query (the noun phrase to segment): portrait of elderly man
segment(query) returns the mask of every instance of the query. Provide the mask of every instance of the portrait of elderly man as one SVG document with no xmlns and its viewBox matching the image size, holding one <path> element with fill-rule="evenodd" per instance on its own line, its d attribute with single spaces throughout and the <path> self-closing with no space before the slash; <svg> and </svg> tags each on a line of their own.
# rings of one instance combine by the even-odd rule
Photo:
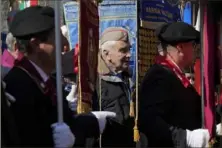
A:
<svg viewBox="0 0 222 148">
<path fill-rule="evenodd" d="M 102 139 L 102 147 L 130 147 L 134 145 L 133 138 L 133 126 L 134 120 L 129 116 L 130 110 L 131 93 L 130 90 L 132 84 L 130 84 L 129 66 L 130 56 L 131 58 L 130 49 L 130 45 L 128 31 L 121 27 L 110 27 L 105 30 L 102 34 L 100 38 L 100 47 L 98 57 L 98 70 L 100 82 L 97 87 L 97 91 L 98 99 L 100 103 L 98 103 L 102 111 L 111 111 L 116 113 L 116 119 L 110 119 L 104 132 Z"/>
</svg>

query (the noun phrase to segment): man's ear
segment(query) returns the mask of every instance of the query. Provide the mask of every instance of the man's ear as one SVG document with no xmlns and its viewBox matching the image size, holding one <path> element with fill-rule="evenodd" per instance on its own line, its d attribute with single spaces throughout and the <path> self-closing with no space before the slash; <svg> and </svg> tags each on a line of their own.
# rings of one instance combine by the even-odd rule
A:
<svg viewBox="0 0 222 148">
<path fill-rule="evenodd" d="M 29 42 L 32 49 L 36 49 L 38 47 L 39 49 L 38 45 L 39 47 L 40 41 L 39 40 L 35 38 L 31 38 Z"/>
<path fill-rule="evenodd" d="M 109 53 L 108 50 L 105 49 L 101 52 L 103 52 L 103 55 L 108 56 Z"/>
<path fill-rule="evenodd" d="M 181 52 L 183 48 L 183 44 L 180 44 L 180 43 L 176 45 L 176 47 L 178 50 L 178 52 Z"/>
<path fill-rule="evenodd" d="M 108 59 L 109 61 L 109 51 L 105 49 L 102 50 L 102 55 L 104 59 Z"/>
</svg>

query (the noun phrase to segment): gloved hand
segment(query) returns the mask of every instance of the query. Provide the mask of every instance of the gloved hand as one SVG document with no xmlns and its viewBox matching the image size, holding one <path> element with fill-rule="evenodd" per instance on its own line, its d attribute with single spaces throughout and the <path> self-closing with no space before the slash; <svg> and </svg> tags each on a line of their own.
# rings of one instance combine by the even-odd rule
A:
<svg viewBox="0 0 222 148">
<path fill-rule="evenodd" d="M 109 118 L 115 118 L 116 117 L 116 113 L 107 111 L 95 111 L 90 113 L 94 114 L 98 121 L 99 125 L 100 133 L 102 134 L 105 128 L 107 120 L 106 121 L 107 116 Z"/>
<path fill-rule="evenodd" d="M 217 125 L 216 128 L 216 134 L 220 136 L 222 136 L 222 130 L 221 125 L 222 127 L 221 123 Z"/>
<path fill-rule="evenodd" d="M 78 100 L 77 97 L 78 97 L 77 94 L 77 85 L 72 85 L 72 88 L 70 92 L 66 98 L 66 99 L 68 102 L 69 106 L 72 111 L 77 111 Z"/>
<path fill-rule="evenodd" d="M 59 148 L 65 148 L 72 147 L 74 145 L 75 141 L 75 137 L 71 131 L 68 125 L 64 123 L 55 123 L 51 125 L 52 130 L 53 128 L 53 133 L 54 147 Z"/>
<path fill-rule="evenodd" d="M 196 130 L 191 131 L 187 130 L 186 131 L 186 135 L 187 133 L 186 139 L 188 147 L 197 147 L 202 148 L 200 147 L 204 148 L 209 147 L 208 142 L 209 144 L 210 137 L 209 133 L 207 129 L 198 129 Z"/>
</svg>

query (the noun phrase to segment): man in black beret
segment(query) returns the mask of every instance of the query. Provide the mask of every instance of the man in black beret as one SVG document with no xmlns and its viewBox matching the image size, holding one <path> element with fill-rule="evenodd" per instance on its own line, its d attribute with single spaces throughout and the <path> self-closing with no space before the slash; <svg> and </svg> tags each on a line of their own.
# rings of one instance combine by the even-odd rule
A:
<svg viewBox="0 0 222 148">
<path fill-rule="evenodd" d="M 167 23 L 156 30 L 158 38 L 161 42 L 165 55 L 157 59 L 155 63 L 147 72 L 141 85 L 140 94 L 139 124 L 141 133 L 145 134 L 148 141 L 148 147 L 207 147 L 210 136 L 208 130 L 201 128 L 201 98 L 184 74 L 184 69 L 192 65 L 195 57 L 194 53 L 196 46 L 200 39 L 200 33 L 197 31 L 190 25 L 183 22 Z"/>
<path fill-rule="evenodd" d="M 21 60 L 16 62 L 14 66 L 4 79 L 6 86 L 5 91 L 12 95 L 16 100 L 10 107 L 15 120 L 15 124 L 17 125 L 18 134 L 20 142 L 15 146 L 22 147 L 72 147 L 75 142 L 75 146 L 92 146 L 93 141 L 96 140 L 103 131 L 106 123 L 106 117 L 115 117 L 115 113 L 109 112 L 94 112 L 87 114 L 76 115 L 71 111 L 65 98 L 63 102 L 64 122 L 61 124 L 57 123 L 57 99 L 55 86 L 56 82 L 51 76 L 50 78 L 51 73 L 55 68 L 55 39 L 54 12 L 53 8 L 49 7 L 34 6 L 24 9 L 16 14 L 10 26 L 10 31 L 18 41 L 19 50 L 25 53 L 26 56 Z M 62 39 L 62 49 L 65 39 L 61 33 Z"/>
</svg>

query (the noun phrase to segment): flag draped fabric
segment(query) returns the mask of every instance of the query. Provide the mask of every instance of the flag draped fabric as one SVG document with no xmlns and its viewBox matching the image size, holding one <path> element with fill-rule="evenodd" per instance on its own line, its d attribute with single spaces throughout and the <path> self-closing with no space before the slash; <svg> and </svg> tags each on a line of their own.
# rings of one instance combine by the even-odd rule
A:
<svg viewBox="0 0 222 148">
<path fill-rule="evenodd" d="M 216 66 L 215 60 L 217 49 L 216 51 L 217 47 L 215 45 L 215 39 L 216 41 L 215 34 L 215 30 L 214 32 L 215 25 L 213 21 L 212 17 L 209 10 L 206 5 L 206 7 L 204 9 L 204 14 L 203 35 L 204 61 L 204 85 L 205 89 L 204 104 L 205 124 L 205 128 L 207 128 L 209 130 L 211 137 L 214 136 L 215 116 L 215 95 L 214 93 L 216 89 L 215 88 L 215 73 L 216 69 L 215 64 Z"/>
<path fill-rule="evenodd" d="M 26 8 L 27 7 L 34 6 L 38 5 L 38 0 L 19 0 L 19 9 L 22 10 Z"/>
<path fill-rule="evenodd" d="M 91 110 L 92 102 L 92 95 L 96 87 L 97 73 L 98 56 L 99 30 L 99 21 L 98 6 L 92 1 L 94 0 L 83 0 L 79 1 L 79 8 L 80 6 L 79 12 L 80 16 L 79 21 L 79 56 L 78 60 L 79 60 L 78 66 L 79 90 L 79 96 L 80 96 L 78 105 L 78 109 L 77 109 L 79 113 L 85 112 L 89 112 Z"/>
</svg>

